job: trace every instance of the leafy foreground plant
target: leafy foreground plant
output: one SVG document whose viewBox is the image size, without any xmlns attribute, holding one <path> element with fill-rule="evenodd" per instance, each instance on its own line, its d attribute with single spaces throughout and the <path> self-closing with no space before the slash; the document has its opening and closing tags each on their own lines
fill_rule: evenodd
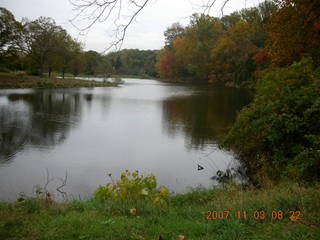
<svg viewBox="0 0 320 240">
<path fill-rule="evenodd" d="M 113 183 L 108 183 L 104 186 L 99 186 L 94 195 L 96 199 L 104 201 L 106 200 L 123 201 L 128 199 L 133 200 L 147 200 L 151 201 L 156 204 L 162 204 L 166 202 L 169 193 L 166 187 L 162 186 L 157 190 L 157 184 L 155 175 L 149 175 L 145 177 L 143 175 L 139 175 L 139 171 L 132 172 L 132 173 L 127 170 L 121 173 L 121 179 L 115 183 L 111 174 L 108 175 Z"/>
</svg>

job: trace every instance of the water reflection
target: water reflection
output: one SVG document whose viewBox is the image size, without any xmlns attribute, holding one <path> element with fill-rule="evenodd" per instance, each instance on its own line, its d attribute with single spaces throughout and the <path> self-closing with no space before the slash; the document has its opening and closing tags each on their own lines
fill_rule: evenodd
<svg viewBox="0 0 320 240">
<path fill-rule="evenodd" d="M 8 103 L 4 105 L 0 105 L 0 162 L 8 161 L 18 152 L 27 146 L 36 146 L 40 148 L 46 148 L 54 146 L 63 142 L 66 138 L 71 127 L 74 127 L 79 122 L 80 106 L 79 93 L 69 94 L 46 91 L 38 91 L 38 92 L 19 94 L 11 94 L 7 95 Z"/>
<path fill-rule="evenodd" d="M 214 183 L 210 179 L 218 170 L 225 171 L 232 165 L 233 157 L 231 153 L 218 149 L 216 143 L 232 124 L 238 111 L 249 101 L 247 92 L 237 89 L 209 86 L 198 86 L 171 84 L 151 80 L 123 79 L 126 83 L 116 88 L 90 88 L 43 90 L 0 90 L 0 199 L 13 199 L 21 192 L 29 193 L 33 186 L 44 182 L 47 168 L 53 177 L 63 177 L 68 172 L 68 183 L 65 190 L 77 196 L 90 196 L 99 184 L 104 184 L 106 180 L 106 173 L 111 173 L 115 176 L 126 169 L 132 171 L 137 169 L 145 174 L 155 173 L 159 183 L 167 186 L 171 190 L 182 192 L 191 187 L 203 186 L 208 187 Z M 201 171 L 197 171 L 197 163 L 205 168 Z"/>
<path fill-rule="evenodd" d="M 184 133 L 186 142 L 186 147 L 189 148 L 203 149 L 206 144 L 213 144 L 218 141 L 221 137 L 225 135 L 232 125 L 236 117 L 238 111 L 249 102 L 249 95 L 247 91 L 240 89 L 215 86 L 216 87 L 209 87 L 197 88 L 196 93 L 191 96 L 175 97 L 164 100 L 162 104 L 163 108 L 163 127 L 168 134 L 173 137 L 182 133 Z"/>
</svg>

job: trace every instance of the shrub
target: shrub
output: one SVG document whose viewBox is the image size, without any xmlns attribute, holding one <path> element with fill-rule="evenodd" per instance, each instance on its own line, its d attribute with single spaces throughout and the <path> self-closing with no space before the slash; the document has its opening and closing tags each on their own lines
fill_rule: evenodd
<svg viewBox="0 0 320 240">
<path fill-rule="evenodd" d="M 2 65 L 0 65 L 0 72 L 5 73 L 10 73 L 10 70 L 6 67 Z"/>
<path fill-rule="evenodd" d="M 96 199 L 104 201 L 109 199 L 118 201 L 131 200 L 139 200 L 137 199 L 149 200 L 155 203 L 161 204 L 165 202 L 167 198 L 168 194 L 168 190 L 163 186 L 157 189 L 157 184 L 155 175 L 149 175 L 145 177 L 143 175 L 139 175 L 139 171 L 132 172 L 132 173 L 127 170 L 121 173 L 121 177 L 119 181 L 115 182 L 112 179 L 111 174 L 108 174 L 112 181 L 112 183 L 108 183 L 104 186 L 99 186 L 94 195 Z"/>
<path fill-rule="evenodd" d="M 310 59 L 305 59 L 300 62 L 294 64 L 287 68 L 275 70 L 265 75 L 257 84 L 255 97 L 252 103 L 241 111 L 237 119 L 235 124 L 228 134 L 224 142 L 225 147 L 233 149 L 248 169 L 248 174 L 255 180 L 259 181 L 257 176 L 262 172 L 266 174 L 268 178 L 276 180 L 281 178 L 286 177 L 310 180 L 319 180 L 320 172 L 320 69 L 314 69 Z"/>
</svg>

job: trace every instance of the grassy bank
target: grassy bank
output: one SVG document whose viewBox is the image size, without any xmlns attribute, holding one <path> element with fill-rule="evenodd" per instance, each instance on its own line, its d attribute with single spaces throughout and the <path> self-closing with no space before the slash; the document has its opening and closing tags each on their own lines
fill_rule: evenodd
<svg viewBox="0 0 320 240">
<path fill-rule="evenodd" d="M 42 78 L 35 76 L 28 76 L 9 73 L 0 73 L 0 89 L 26 88 L 63 88 L 86 87 L 98 87 L 115 86 L 119 85 L 116 83 L 106 82 L 102 82 L 87 80 L 82 80 L 69 78 L 65 79 L 55 78 Z"/>
<path fill-rule="evenodd" d="M 158 78 L 146 75 L 112 75 L 109 77 L 114 78 L 126 78 L 141 79 L 152 79 L 156 80 Z"/>
<path fill-rule="evenodd" d="M 198 190 L 185 194 L 181 194 L 169 197 L 167 204 L 161 206 L 142 201 L 130 202 L 100 202 L 96 200 L 74 201 L 67 203 L 56 203 L 49 199 L 26 199 L 20 202 L 0 204 L 0 239 L 120 239 L 134 239 L 138 240 L 147 239 L 271 239 L 320 239 L 320 196 L 319 185 L 311 187 L 303 187 L 296 184 L 284 184 L 264 189 L 250 189 L 244 190 L 237 186 L 229 185 L 221 189 L 209 190 Z M 227 220 L 224 212 L 224 219 L 207 220 L 208 211 L 231 211 Z M 283 211 L 283 219 L 271 219 L 273 210 L 276 217 L 280 217 L 279 211 Z M 256 210 L 256 217 L 261 218 L 264 210 L 266 219 L 253 219 Z M 290 211 L 294 211 L 294 218 L 290 219 Z M 136 208 L 137 212 L 129 212 L 131 208 Z M 237 211 L 241 211 L 241 216 L 239 220 Z M 300 219 L 295 219 L 298 215 L 301 210 Z M 247 219 L 244 218 L 244 210 L 247 214 Z"/>
<path fill-rule="evenodd" d="M 103 78 L 114 78 L 119 79 L 124 78 L 141 79 L 155 79 L 155 80 L 158 78 L 146 75 L 107 75 L 103 74 L 91 75 L 81 74 L 76 77 L 79 77 L 88 78 L 92 77 Z M 71 77 L 74 75 L 69 75 L 69 77 Z"/>
</svg>

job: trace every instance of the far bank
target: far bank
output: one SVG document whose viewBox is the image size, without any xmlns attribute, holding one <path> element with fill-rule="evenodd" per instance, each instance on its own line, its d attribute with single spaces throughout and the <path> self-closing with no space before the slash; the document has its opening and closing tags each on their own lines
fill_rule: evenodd
<svg viewBox="0 0 320 240">
<path fill-rule="evenodd" d="M 65 88 L 88 87 L 114 87 L 119 85 L 119 82 L 102 81 L 104 82 L 90 80 L 86 80 L 71 78 L 64 78 L 66 79 L 58 78 L 44 78 L 36 76 L 29 76 L 21 74 L 5 73 L 0 73 L 0 89 L 4 89 L 27 88 Z"/>
</svg>

